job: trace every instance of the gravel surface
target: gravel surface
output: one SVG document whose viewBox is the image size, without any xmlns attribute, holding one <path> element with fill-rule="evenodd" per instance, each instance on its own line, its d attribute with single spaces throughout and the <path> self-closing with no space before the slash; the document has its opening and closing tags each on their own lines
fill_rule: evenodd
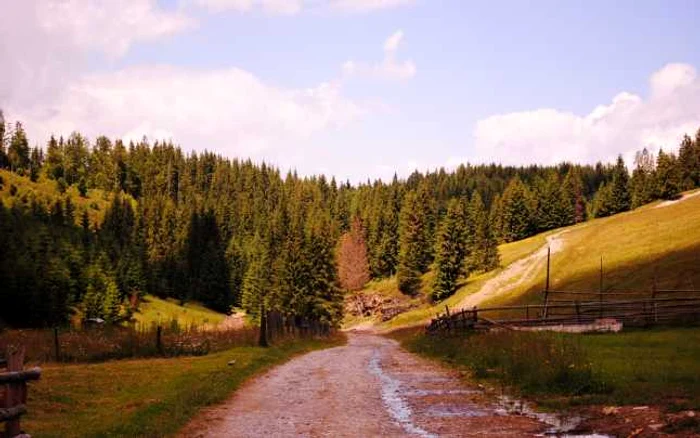
<svg viewBox="0 0 700 438">
<path fill-rule="evenodd" d="M 395 341 L 374 335 L 350 333 L 348 345 L 310 353 L 292 360 L 245 385 L 225 404 L 206 410 L 180 433 L 181 437 L 371 437 L 380 436 L 391 437 L 408 436 L 425 437 L 448 436 L 536 436 L 551 427 L 536 418 L 512 410 L 478 387 L 467 386 L 455 372 L 445 370 L 400 348 Z"/>
</svg>

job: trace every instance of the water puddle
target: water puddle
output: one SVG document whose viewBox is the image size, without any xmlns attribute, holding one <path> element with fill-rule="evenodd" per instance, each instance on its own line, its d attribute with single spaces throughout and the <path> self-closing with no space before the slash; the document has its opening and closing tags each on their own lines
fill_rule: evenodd
<svg viewBox="0 0 700 438">
<path fill-rule="evenodd" d="M 499 415 L 522 415 L 539 421 L 551 427 L 539 435 L 545 437 L 551 436 L 563 438 L 611 438 L 607 435 L 597 434 L 578 434 L 573 432 L 581 423 L 583 419 L 580 415 L 570 415 L 554 413 L 538 412 L 536 411 L 524 401 L 515 399 L 505 395 L 498 397 L 498 406 L 495 412 Z"/>
<path fill-rule="evenodd" d="M 376 349 L 369 363 L 369 371 L 380 379 L 382 399 L 389 413 L 394 419 L 407 433 L 425 438 L 437 438 L 437 436 L 428 432 L 412 423 L 411 418 L 412 412 L 408 404 L 401 396 L 401 382 L 393 378 L 384 372 L 381 366 L 379 353 Z"/>
</svg>

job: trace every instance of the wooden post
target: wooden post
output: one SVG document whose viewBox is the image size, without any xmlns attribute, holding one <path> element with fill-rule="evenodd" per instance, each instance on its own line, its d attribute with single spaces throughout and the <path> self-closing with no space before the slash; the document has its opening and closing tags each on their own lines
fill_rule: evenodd
<svg viewBox="0 0 700 438">
<path fill-rule="evenodd" d="M 159 324 L 157 327 L 156 334 L 156 347 L 158 354 L 162 354 L 162 328 Z"/>
<path fill-rule="evenodd" d="M 530 319 L 530 305 L 526 305 L 526 320 L 529 321 Z"/>
<path fill-rule="evenodd" d="M 60 362 L 60 351 L 59 334 L 58 329 L 56 326 L 54 329 L 54 340 L 55 358 L 56 362 Z"/>
<path fill-rule="evenodd" d="M 547 259 L 546 279 L 544 295 L 545 293 L 544 303 L 543 318 L 547 320 L 548 312 L 548 300 L 550 284 L 550 268 L 551 252 L 551 248 L 548 246 Z"/>
<path fill-rule="evenodd" d="M 5 385 L 5 408 L 9 409 L 20 405 L 24 405 L 26 401 L 26 382 L 18 384 L 14 383 L 9 383 Z M 18 372 L 23 370 L 24 357 L 25 351 L 24 347 L 17 349 L 10 348 L 7 352 L 7 368 L 9 372 Z M 11 438 L 20 434 L 21 430 L 19 417 L 6 421 L 5 428 L 5 433 L 7 437 Z"/>
<path fill-rule="evenodd" d="M 654 324 L 658 323 L 658 309 L 656 301 L 655 302 L 657 286 L 656 281 L 656 272 L 655 270 L 654 275 L 652 289 L 652 296 L 653 316 L 653 320 Z"/>
<path fill-rule="evenodd" d="M 599 317 L 602 318 L 603 314 L 603 258 L 601 255 L 600 260 L 600 269 L 599 290 Z"/>
<path fill-rule="evenodd" d="M 475 306 L 474 305 L 472 311 L 473 313 L 473 317 L 475 326 L 478 320 L 478 314 L 477 307 Z"/>
<path fill-rule="evenodd" d="M 580 313 L 579 302 L 577 301 L 575 301 L 575 306 L 577 318 L 577 322 L 580 323 Z"/>
<path fill-rule="evenodd" d="M 261 347 L 268 347 L 267 332 L 267 316 L 264 305 L 262 305 L 261 308 L 262 309 L 260 319 L 259 340 L 258 345 Z"/>
</svg>

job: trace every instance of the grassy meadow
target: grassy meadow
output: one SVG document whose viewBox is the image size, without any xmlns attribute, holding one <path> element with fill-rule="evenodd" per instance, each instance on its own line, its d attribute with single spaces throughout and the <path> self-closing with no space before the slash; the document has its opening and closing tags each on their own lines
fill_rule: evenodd
<svg viewBox="0 0 700 438">
<path fill-rule="evenodd" d="M 162 299 L 154 296 L 148 295 L 140 302 L 138 311 L 134 313 L 133 317 L 137 324 L 142 326 L 161 325 L 168 325 L 176 321 L 178 326 L 183 327 L 211 325 L 216 325 L 220 323 L 225 319 L 226 315 L 217 312 L 207 308 L 197 303 L 189 302 L 182 305 L 175 299 Z"/>
<path fill-rule="evenodd" d="M 700 409 L 700 327 L 686 328 L 661 328 L 629 331 L 616 334 L 592 334 L 582 335 L 522 332 L 497 332 L 456 337 L 436 338 L 409 330 L 396 332 L 395 337 L 411 351 L 442 362 L 451 367 L 466 371 L 470 378 L 482 379 L 494 386 L 506 387 L 543 405 L 558 408 L 576 405 L 598 404 L 613 405 L 656 404 L 671 410 Z"/>
<path fill-rule="evenodd" d="M 112 361 L 100 364 L 50 365 L 43 367 L 41 380 L 29 386 L 29 414 L 21 420 L 23 428 L 36 437 L 156 437 L 173 435 L 203 407 L 223 401 L 247 379 L 287 360 L 296 355 L 314 350 L 342 344 L 345 340 L 337 335 L 329 339 L 312 339 L 292 341 L 268 348 L 250 347 L 239 347 L 201 357 Z"/>
</svg>

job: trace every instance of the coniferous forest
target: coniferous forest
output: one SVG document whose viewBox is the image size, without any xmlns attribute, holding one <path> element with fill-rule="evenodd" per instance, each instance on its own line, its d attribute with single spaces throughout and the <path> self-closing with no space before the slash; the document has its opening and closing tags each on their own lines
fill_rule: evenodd
<svg viewBox="0 0 700 438">
<path fill-rule="evenodd" d="M 454 293 L 459 278 L 499 266 L 497 244 L 518 240 L 547 230 L 629 210 L 656 199 L 673 199 L 682 191 L 700 186 L 700 133 L 683 139 L 678 155 L 661 151 L 655 156 L 645 149 L 638 153 L 631 173 L 621 158 L 611 164 L 510 167 L 498 165 L 462 165 L 451 171 L 440 169 L 385 181 L 376 180 L 354 185 L 323 176 L 302 177 L 293 172 L 284 174 L 270 165 L 205 153 L 186 152 L 170 142 L 124 142 L 103 137 L 88 139 L 78 133 L 51 138 L 46 145 L 32 147 L 21 123 L 8 124 L 0 115 L 0 167 L 34 182 L 41 181 L 56 188 L 49 194 L 24 193 L 8 181 L 0 182 L 0 324 L 18 327 L 66 324 L 74 314 L 114 322 L 125 320 L 144 294 L 198 301 L 224 313 L 236 305 L 255 317 L 265 308 L 337 325 L 342 317 L 344 292 L 359 288 L 368 280 L 396 275 L 400 290 L 408 295 L 418 293 L 424 272 L 434 269 L 434 280 L 428 287 L 435 301 Z M 100 192 L 105 205 L 76 203 L 72 193 L 84 198 Z"/>
</svg>

